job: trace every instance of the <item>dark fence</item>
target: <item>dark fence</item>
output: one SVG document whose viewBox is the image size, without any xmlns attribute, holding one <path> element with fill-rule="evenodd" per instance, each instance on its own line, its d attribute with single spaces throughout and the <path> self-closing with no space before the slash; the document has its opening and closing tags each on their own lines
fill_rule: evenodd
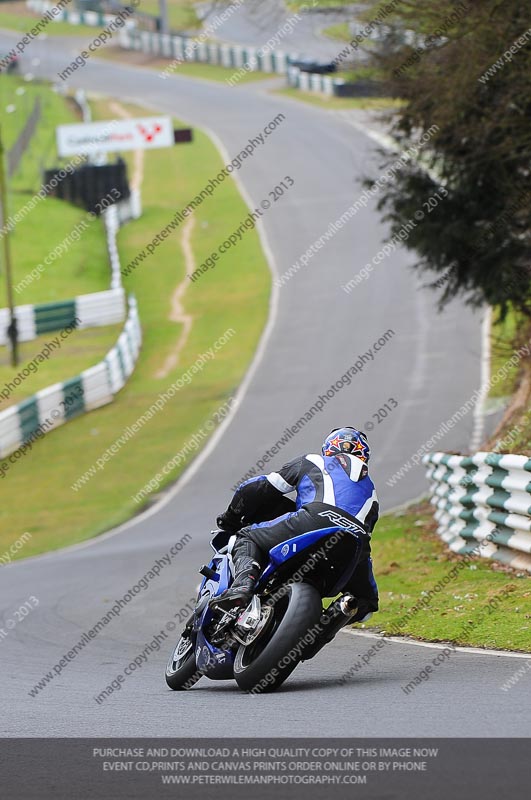
<svg viewBox="0 0 531 800">
<path fill-rule="evenodd" d="M 51 195 L 98 214 L 100 201 L 109 195 L 114 196 L 113 190 L 117 190 L 116 200 L 126 200 L 130 195 L 130 191 L 127 173 L 127 166 L 123 159 L 118 159 L 115 163 L 98 166 L 89 164 L 83 165 L 70 174 L 59 180 Z M 44 183 L 48 184 L 59 173 L 60 167 L 45 171 Z"/>
<path fill-rule="evenodd" d="M 137 22 L 140 29 L 156 32 L 161 32 L 161 21 L 159 17 L 145 12 L 140 12 L 135 9 L 134 18 Z"/>
<path fill-rule="evenodd" d="M 28 146 L 34 134 L 41 116 L 41 97 L 36 97 L 34 104 L 33 109 L 28 117 L 24 126 L 16 141 L 7 154 L 7 169 L 8 177 L 12 176 L 16 170 L 24 153 Z"/>
<path fill-rule="evenodd" d="M 334 87 L 334 95 L 337 97 L 377 97 L 388 96 L 389 92 L 383 83 L 370 80 L 357 80 L 359 81 L 349 82 L 342 84 L 336 84 Z"/>
</svg>

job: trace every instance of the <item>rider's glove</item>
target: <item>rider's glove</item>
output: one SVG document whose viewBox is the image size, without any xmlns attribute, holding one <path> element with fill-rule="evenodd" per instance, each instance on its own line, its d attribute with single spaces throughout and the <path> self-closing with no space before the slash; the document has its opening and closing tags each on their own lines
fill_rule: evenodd
<svg viewBox="0 0 531 800">
<path fill-rule="evenodd" d="M 219 528 L 224 531 L 235 532 L 241 528 L 241 518 L 229 507 L 228 509 L 217 517 L 216 522 Z"/>
</svg>

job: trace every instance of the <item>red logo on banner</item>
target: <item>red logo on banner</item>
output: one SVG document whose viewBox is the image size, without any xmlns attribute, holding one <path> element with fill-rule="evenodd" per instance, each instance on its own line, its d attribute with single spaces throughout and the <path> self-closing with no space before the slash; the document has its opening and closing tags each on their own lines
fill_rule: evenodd
<svg viewBox="0 0 531 800">
<path fill-rule="evenodd" d="M 152 142 L 158 134 L 162 132 L 163 128 L 160 124 L 156 124 L 152 126 L 152 130 L 139 123 L 137 127 L 145 142 Z"/>
</svg>

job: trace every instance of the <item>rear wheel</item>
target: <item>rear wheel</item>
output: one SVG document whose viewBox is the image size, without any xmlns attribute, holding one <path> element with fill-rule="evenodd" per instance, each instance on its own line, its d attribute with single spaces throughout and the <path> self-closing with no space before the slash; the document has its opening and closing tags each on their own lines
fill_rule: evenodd
<svg viewBox="0 0 531 800">
<path fill-rule="evenodd" d="M 314 587 L 304 583 L 293 583 L 285 587 L 285 593 L 274 603 L 273 612 L 263 631 L 257 640 L 246 646 L 241 645 L 237 652 L 234 665 L 234 676 L 240 688 L 253 693 L 266 693 L 277 689 L 293 671 L 302 658 L 305 649 L 308 645 L 303 640 L 313 626 L 319 621 L 322 611 L 322 601 L 319 593 Z"/>
<path fill-rule="evenodd" d="M 200 679 L 201 673 L 196 669 L 195 650 L 195 636 L 191 636 L 187 633 L 183 633 L 172 654 L 167 664 L 165 676 L 167 685 L 174 691 L 182 691 L 191 688 Z"/>
</svg>

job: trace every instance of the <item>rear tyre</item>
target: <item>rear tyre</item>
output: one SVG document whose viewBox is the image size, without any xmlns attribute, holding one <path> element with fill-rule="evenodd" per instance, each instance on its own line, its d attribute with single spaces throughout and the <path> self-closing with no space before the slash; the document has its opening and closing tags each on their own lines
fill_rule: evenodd
<svg viewBox="0 0 531 800">
<path fill-rule="evenodd" d="M 234 676 L 240 688 L 253 693 L 266 693 L 276 690 L 294 670 L 304 655 L 304 647 L 308 646 L 302 641 L 311 628 L 319 621 L 322 611 L 322 601 L 319 593 L 313 586 L 303 583 L 294 583 L 286 586 L 285 593 L 274 603 L 274 611 L 268 624 L 258 639 L 247 646 L 241 645 L 237 652 L 234 665 Z"/>
<path fill-rule="evenodd" d="M 165 678 L 168 686 L 175 691 L 184 691 L 192 687 L 201 677 L 201 673 L 196 669 L 195 650 L 195 636 L 191 637 L 184 633 L 180 639 L 171 655 L 166 668 Z"/>
</svg>

